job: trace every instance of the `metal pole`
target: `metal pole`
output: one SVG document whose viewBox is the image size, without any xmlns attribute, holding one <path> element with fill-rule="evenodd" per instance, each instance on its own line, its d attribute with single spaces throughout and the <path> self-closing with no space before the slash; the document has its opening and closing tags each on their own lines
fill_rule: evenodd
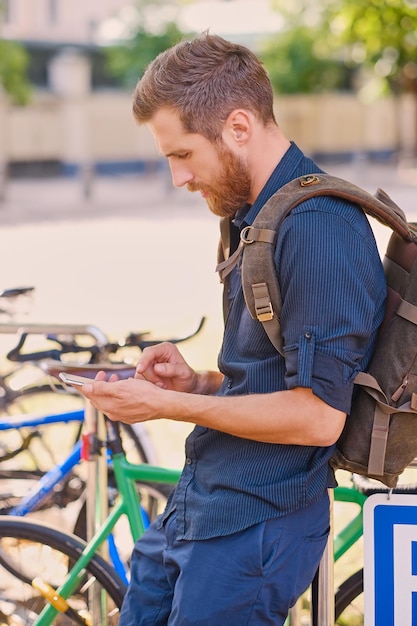
<svg viewBox="0 0 417 626">
<path fill-rule="evenodd" d="M 333 626 L 334 622 L 334 554 L 333 547 L 334 535 L 333 520 L 333 507 L 334 501 L 333 490 L 329 490 L 330 508 L 330 531 L 326 547 L 319 565 L 318 571 L 312 586 L 312 601 L 311 605 L 312 611 L 311 619 L 312 626 Z"/>
<path fill-rule="evenodd" d="M 287 621 L 285 623 L 286 626 L 301 626 L 301 615 L 302 601 L 302 597 L 297 600 L 295 605 L 291 608 L 289 612 Z"/>
<path fill-rule="evenodd" d="M 85 413 L 85 433 L 88 438 L 88 444 L 84 447 L 88 450 L 86 459 L 88 463 L 86 505 L 86 522 L 87 542 L 91 539 L 98 530 L 108 515 L 107 460 L 106 449 L 101 445 L 106 439 L 104 416 L 92 406 L 90 402 L 86 400 Z M 101 595 L 101 590 L 94 583 L 88 588 L 89 604 L 92 615 L 92 624 L 104 626 L 108 623 L 106 615 L 107 611 Z M 99 551 L 103 558 L 108 559 L 107 543 L 103 543 Z"/>
<path fill-rule="evenodd" d="M 3 203 L 6 199 L 6 195 L 8 179 L 8 170 L 7 163 L 0 160 L 0 203 Z"/>
<path fill-rule="evenodd" d="M 9 106 L 4 91 L 0 83 L 0 204 L 4 202 L 6 198 L 9 171 L 8 166 L 8 139 L 7 126 L 9 110 Z"/>
</svg>

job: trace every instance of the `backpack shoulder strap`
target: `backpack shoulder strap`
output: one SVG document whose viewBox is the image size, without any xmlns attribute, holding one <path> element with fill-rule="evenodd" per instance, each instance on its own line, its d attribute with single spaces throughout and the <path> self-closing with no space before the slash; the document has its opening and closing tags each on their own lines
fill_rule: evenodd
<svg viewBox="0 0 417 626">
<path fill-rule="evenodd" d="M 378 190 L 375 196 L 355 185 L 343 179 L 325 174 L 312 174 L 297 178 L 285 185 L 268 200 L 259 212 L 252 225 L 245 228 L 241 233 L 242 273 L 242 284 L 245 300 L 252 318 L 260 321 L 274 346 L 282 355 L 283 349 L 280 327 L 280 317 L 282 304 L 274 260 L 274 253 L 278 229 L 291 210 L 307 199 L 319 196 L 335 196 L 357 204 L 367 213 L 395 231 L 406 241 L 417 241 L 417 235 L 407 222 L 405 214 L 384 191 Z M 231 271 L 228 266 L 225 271 Z"/>
</svg>

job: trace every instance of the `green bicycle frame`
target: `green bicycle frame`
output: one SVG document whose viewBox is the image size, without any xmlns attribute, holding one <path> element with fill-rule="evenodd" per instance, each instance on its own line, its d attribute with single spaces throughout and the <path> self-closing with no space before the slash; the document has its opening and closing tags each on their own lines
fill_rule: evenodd
<svg viewBox="0 0 417 626">
<path fill-rule="evenodd" d="M 135 481 L 141 481 L 170 484 L 176 484 L 180 475 L 180 470 L 170 469 L 146 465 L 138 465 L 128 462 L 122 453 L 112 454 L 113 469 L 119 492 L 118 500 L 109 515 L 89 542 L 77 561 L 71 569 L 64 584 L 57 590 L 57 594 L 67 600 L 78 586 L 85 572 L 85 568 L 98 550 L 113 530 L 117 522 L 123 515 L 127 516 L 133 540 L 136 541 L 145 531 L 144 521 L 138 503 L 138 496 L 135 486 Z M 362 511 L 366 496 L 360 493 L 354 486 L 350 487 L 339 486 L 334 491 L 334 501 L 353 503 L 359 505 L 359 513 L 349 521 L 334 538 L 334 560 L 336 561 L 363 535 L 363 516 Z M 43 610 L 35 622 L 36 626 L 50 626 L 60 611 L 49 603 Z"/>
<path fill-rule="evenodd" d="M 118 521 L 123 515 L 127 517 L 134 542 L 143 534 L 145 528 L 138 501 L 138 495 L 135 488 L 135 481 L 141 481 L 170 484 L 176 484 L 180 474 L 179 470 L 158 467 L 146 465 L 138 465 L 128 462 L 122 453 L 112 455 L 113 469 L 119 492 L 118 500 L 107 518 L 93 537 L 89 542 L 77 561 L 71 569 L 64 584 L 56 590 L 56 594 L 67 600 L 75 590 L 84 574 L 84 570 L 97 551 L 111 533 Z M 60 611 L 49 603 L 41 612 L 34 624 L 38 626 L 50 626 Z"/>
<path fill-rule="evenodd" d="M 334 498 L 335 502 L 343 502 L 355 504 L 359 506 L 359 512 L 351 519 L 347 525 L 342 528 L 334 538 L 334 560 L 335 562 L 357 542 L 363 533 L 363 507 L 367 496 L 360 492 L 353 486 L 349 487 L 339 486 L 334 489 Z"/>
</svg>

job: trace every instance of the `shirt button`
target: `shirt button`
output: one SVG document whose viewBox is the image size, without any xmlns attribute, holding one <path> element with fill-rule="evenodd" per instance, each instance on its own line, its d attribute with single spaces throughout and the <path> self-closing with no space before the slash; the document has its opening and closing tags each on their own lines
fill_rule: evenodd
<svg viewBox="0 0 417 626">
<path fill-rule="evenodd" d="M 192 459 L 188 457 L 186 459 L 186 464 L 188 465 L 192 464 Z"/>
<path fill-rule="evenodd" d="M 230 389 L 232 388 L 233 384 L 233 383 L 232 379 L 228 379 L 227 388 Z"/>
<path fill-rule="evenodd" d="M 309 331 L 306 331 L 304 335 L 306 339 L 311 339 L 312 335 L 313 334 Z"/>
</svg>

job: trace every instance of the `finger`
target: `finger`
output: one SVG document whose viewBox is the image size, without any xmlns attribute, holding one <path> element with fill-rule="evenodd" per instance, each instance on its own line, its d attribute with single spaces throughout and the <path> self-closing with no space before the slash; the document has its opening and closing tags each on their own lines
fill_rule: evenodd
<svg viewBox="0 0 417 626">
<path fill-rule="evenodd" d="M 133 378 L 139 380 L 144 380 L 150 382 L 154 384 L 158 384 L 163 383 L 162 378 L 156 374 L 155 369 L 156 364 L 152 364 L 152 366 L 143 371 L 138 371 L 138 367 Z"/>
<path fill-rule="evenodd" d="M 80 391 L 86 396 L 88 397 L 92 396 L 100 400 L 113 399 L 123 399 L 128 393 L 126 390 L 126 386 L 127 380 L 119 380 L 116 375 L 116 380 L 100 380 L 96 379 L 91 381 L 91 383 L 87 383 L 80 387 Z"/>
<path fill-rule="evenodd" d="M 183 364 L 173 363 L 156 363 L 154 367 L 154 371 L 157 376 L 162 379 L 171 378 L 179 378 L 186 377 L 189 372 L 189 368 Z"/>
<path fill-rule="evenodd" d="M 148 370 L 153 368 L 156 363 L 165 362 L 173 362 L 182 359 L 178 350 L 174 345 L 167 342 L 163 342 L 161 343 L 144 349 L 144 350 L 138 363 L 137 368 L 138 373 L 143 373 Z"/>
</svg>

